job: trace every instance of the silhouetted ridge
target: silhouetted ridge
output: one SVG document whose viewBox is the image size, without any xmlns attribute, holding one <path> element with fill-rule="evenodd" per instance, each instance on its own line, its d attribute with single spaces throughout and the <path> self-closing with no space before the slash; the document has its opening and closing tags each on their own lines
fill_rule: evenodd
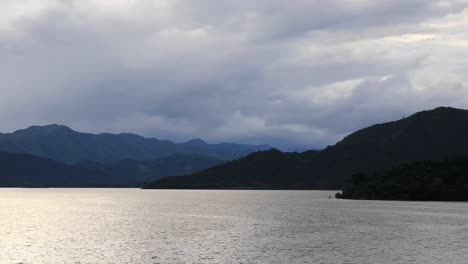
<svg viewBox="0 0 468 264">
<path fill-rule="evenodd" d="M 144 188 L 173 188 L 175 185 L 178 188 L 192 188 L 201 189 L 224 188 L 228 189 L 235 188 L 248 188 L 268 189 L 283 188 L 282 174 L 287 172 L 291 166 L 295 166 L 300 154 L 296 153 L 283 153 L 275 148 L 270 150 L 257 152 L 236 160 L 210 168 L 200 173 L 192 175 L 165 178 L 155 182 L 147 184 Z M 300 185 L 292 184 L 290 188 L 302 188 Z"/>
<path fill-rule="evenodd" d="M 254 153 L 242 159 L 234 161 L 191 175 L 169 178 L 147 184 L 146 188 L 235 188 L 314 189 L 339 189 L 351 179 L 351 175 L 358 173 L 369 173 L 398 166 L 402 163 L 424 160 L 439 160 L 445 157 L 452 157 L 468 152 L 468 111 L 449 107 L 439 107 L 429 111 L 423 111 L 397 121 L 374 125 L 351 134 L 335 145 L 318 152 L 290 153 L 282 153 L 278 151 Z"/>
<path fill-rule="evenodd" d="M 186 142 L 188 144 L 199 145 L 203 145 L 207 144 L 206 142 L 202 140 L 197 138 L 198 139 L 193 139 Z"/>
<path fill-rule="evenodd" d="M 421 132 L 422 129 L 427 130 L 431 129 L 436 126 L 448 125 L 452 127 L 458 124 L 452 121 L 456 120 L 461 121 L 468 120 L 468 110 L 458 109 L 450 107 L 438 107 L 432 110 L 421 111 L 403 119 L 396 121 L 378 124 L 359 130 L 347 136 L 341 141 L 336 144 L 350 144 L 358 142 L 372 141 L 377 137 L 390 139 L 393 137 L 399 136 L 403 131 L 415 133 Z M 385 132 L 385 136 L 381 134 Z"/>
<path fill-rule="evenodd" d="M 112 184 L 112 181 L 107 176 L 95 171 L 64 164 L 56 161 L 41 158 L 26 154 L 16 154 L 0 152 L 0 187 L 81 187 L 118 186 L 118 184 Z"/>
<path fill-rule="evenodd" d="M 83 161 L 75 165 L 70 165 L 48 159 L 41 158 L 26 154 L 17 154 L 0 152 L 0 187 L 139 187 L 145 182 L 150 180 L 177 174 L 184 174 L 193 173 L 221 163 L 222 161 L 194 154 L 184 154 L 180 153 L 154 160 L 139 161 L 135 160 L 124 160 L 116 162 L 112 164 L 103 164 L 92 161 Z"/>
<path fill-rule="evenodd" d="M 57 133 L 73 133 L 74 131 L 70 128 L 66 126 L 62 125 L 52 124 L 51 125 L 39 126 L 31 126 L 25 129 L 15 131 L 13 134 L 20 135 L 28 135 L 32 136 L 37 135 L 45 135 Z"/>
<path fill-rule="evenodd" d="M 352 184 L 344 189 L 342 193 L 337 193 L 336 198 L 353 199 L 384 200 L 407 200 L 430 201 L 468 201 L 468 156 L 439 161 L 423 161 L 405 164 L 393 169 L 371 174 L 355 174 L 352 178 Z"/>
</svg>

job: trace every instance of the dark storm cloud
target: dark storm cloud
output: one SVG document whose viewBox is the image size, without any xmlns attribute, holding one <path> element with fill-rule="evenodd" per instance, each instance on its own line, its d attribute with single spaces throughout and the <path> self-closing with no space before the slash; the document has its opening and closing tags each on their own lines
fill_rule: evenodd
<svg viewBox="0 0 468 264">
<path fill-rule="evenodd" d="M 466 63 L 468 43 L 464 39 L 467 1 L 370 1 L 366 0 L 332 1 L 288 1 L 134 0 L 96 1 L 16 0 L 2 2 L 4 8 L 0 13 L 0 72 L 2 79 L 0 90 L 2 130 L 7 131 L 34 124 L 62 123 L 84 131 L 136 132 L 149 136 L 179 140 L 200 137 L 210 141 L 234 141 L 250 143 L 267 143 L 284 147 L 301 145 L 322 146 L 333 143 L 351 131 L 373 123 L 396 119 L 415 111 L 439 105 L 466 107 L 467 79 L 463 73 Z"/>
</svg>

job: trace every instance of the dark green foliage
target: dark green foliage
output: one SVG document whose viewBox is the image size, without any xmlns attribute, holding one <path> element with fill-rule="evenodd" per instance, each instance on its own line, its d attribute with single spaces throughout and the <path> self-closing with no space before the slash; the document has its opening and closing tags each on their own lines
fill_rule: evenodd
<svg viewBox="0 0 468 264">
<path fill-rule="evenodd" d="M 433 160 L 460 155 L 468 151 L 468 111 L 453 108 L 441 107 L 430 111 L 420 112 L 402 120 L 372 126 L 356 132 L 346 137 L 335 145 L 320 151 L 310 151 L 302 153 L 282 153 L 276 150 L 255 153 L 247 157 L 212 168 L 193 175 L 163 179 L 146 185 L 147 188 L 267 188 L 290 189 L 341 189 L 343 185 L 350 182 L 350 175 L 360 172 L 369 173 L 398 166 L 402 163 L 423 160 Z"/>
<path fill-rule="evenodd" d="M 87 161 L 74 165 L 70 165 L 48 159 L 41 158 L 26 154 L 0 153 L 0 187 L 139 187 L 145 182 L 151 179 L 178 174 L 183 174 L 196 172 L 221 163 L 221 161 L 197 155 L 183 154 L 177 154 L 159 159 L 147 161 L 124 160 L 111 164 L 103 164 Z"/>
<path fill-rule="evenodd" d="M 0 153 L 0 187 L 78 187 L 119 186 L 113 184 L 106 179 L 107 176 L 93 170 L 89 170 L 47 159 L 35 157 L 27 154 Z"/>
<path fill-rule="evenodd" d="M 148 184 L 143 188 L 171 188 L 175 187 L 180 188 L 211 189 L 215 188 L 236 189 L 303 189 L 326 188 L 330 186 L 318 185 L 313 182 L 306 181 L 301 176 L 297 177 L 293 174 L 286 178 L 283 176 L 293 169 L 296 171 L 307 168 L 307 155 L 315 155 L 313 151 L 301 154 L 297 153 L 283 153 L 275 149 L 265 151 L 257 152 L 246 157 L 211 168 L 196 174 L 184 176 L 165 178 Z"/>
<path fill-rule="evenodd" d="M 362 174 L 357 174 L 353 175 L 351 185 L 343 190 L 343 193 L 337 194 L 337 198 L 350 199 L 389 200 L 407 200 L 430 201 L 468 201 L 468 156 L 460 158 L 446 159 L 442 161 L 423 161 L 406 164 L 396 168 L 368 175 Z"/>
<path fill-rule="evenodd" d="M 80 168 L 84 168 L 102 173 L 109 176 L 114 181 L 126 186 L 139 186 L 148 181 L 165 177 L 188 174 L 200 171 L 222 163 L 223 161 L 208 157 L 192 154 L 177 153 L 170 156 L 152 160 L 124 160 L 109 164 L 105 164 L 89 161 L 84 161 L 77 164 Z"/>
<path fill-rule="evenodd" d="M 77 163 L 84 160 L 88 160 L 103 163 L 110 163 L 125 159 L 142 160 L 149 160 L 169 156 L 178 153 L 197 154 L 195 155 L 209 156 L 221 160 L 229 160 L 241 157 L 253 152 L 270 148 L 264 145 L 256 146 L 237 144 L 208 144 L 200 140 L 194 140 L 184 143 L 179 143 L 151 138 L 146 138 L 132 134 L 99 134 L 79 133 L 65 126 L 55 125 L 49 125 L 47 126 L 33 126 L 23 130 L 19 130 L 10 134 L 0 134 L 0 151 L 15 153 L 26 153 L 71 164 Z"/>
</svg>

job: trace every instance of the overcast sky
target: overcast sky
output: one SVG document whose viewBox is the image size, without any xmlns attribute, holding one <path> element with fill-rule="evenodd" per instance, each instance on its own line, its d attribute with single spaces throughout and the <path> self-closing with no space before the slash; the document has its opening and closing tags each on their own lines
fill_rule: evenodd
<svg viewBox="0 0 468 264">
<path fill-rule="evenodd" d="M 9 132 L 32 125 L 55 123 L 67 125 L 79 131 L 98 132 L 132 132 L 155 138 L 183 141 L 193 138 L 202 138 L 209 142 L 264 143 L 283 148 L 302 146 L 321 147 L 335 142 L 354 130 L 376 123 L 398 119 L 414 112 L 443 105 L 468 109 L 468 0 L 212 0 L 0 0 L 0 131 Z"/>
</svg>

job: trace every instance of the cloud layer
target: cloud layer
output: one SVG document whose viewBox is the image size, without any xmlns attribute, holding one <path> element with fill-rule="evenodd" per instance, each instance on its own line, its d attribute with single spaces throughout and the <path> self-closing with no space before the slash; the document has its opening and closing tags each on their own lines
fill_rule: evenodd
<svg viewBox="0 0 468 264">
<path fill-rule="evenodd" d="M 212 142 L 227 141 L 270 144 L 285 148 L 298 146 L 321 147 L 335 142 L 348 133 L 372 123 L 392 120 L 419 110 L 445 105 L 468 108 L 468 78 L 465 71 L 468 65 L 468 1 L 382 0 L 281 1 L 277 0 L 193 0 L 189 1 L 173 0 L 0 0 L 0 82 L 0 131 L 10 131 L 33 124 L 62 123 L 79 130 L 95 132 L 133 132 L 149 136 L 179 141 L 200 137 Z"/>
</svg>

